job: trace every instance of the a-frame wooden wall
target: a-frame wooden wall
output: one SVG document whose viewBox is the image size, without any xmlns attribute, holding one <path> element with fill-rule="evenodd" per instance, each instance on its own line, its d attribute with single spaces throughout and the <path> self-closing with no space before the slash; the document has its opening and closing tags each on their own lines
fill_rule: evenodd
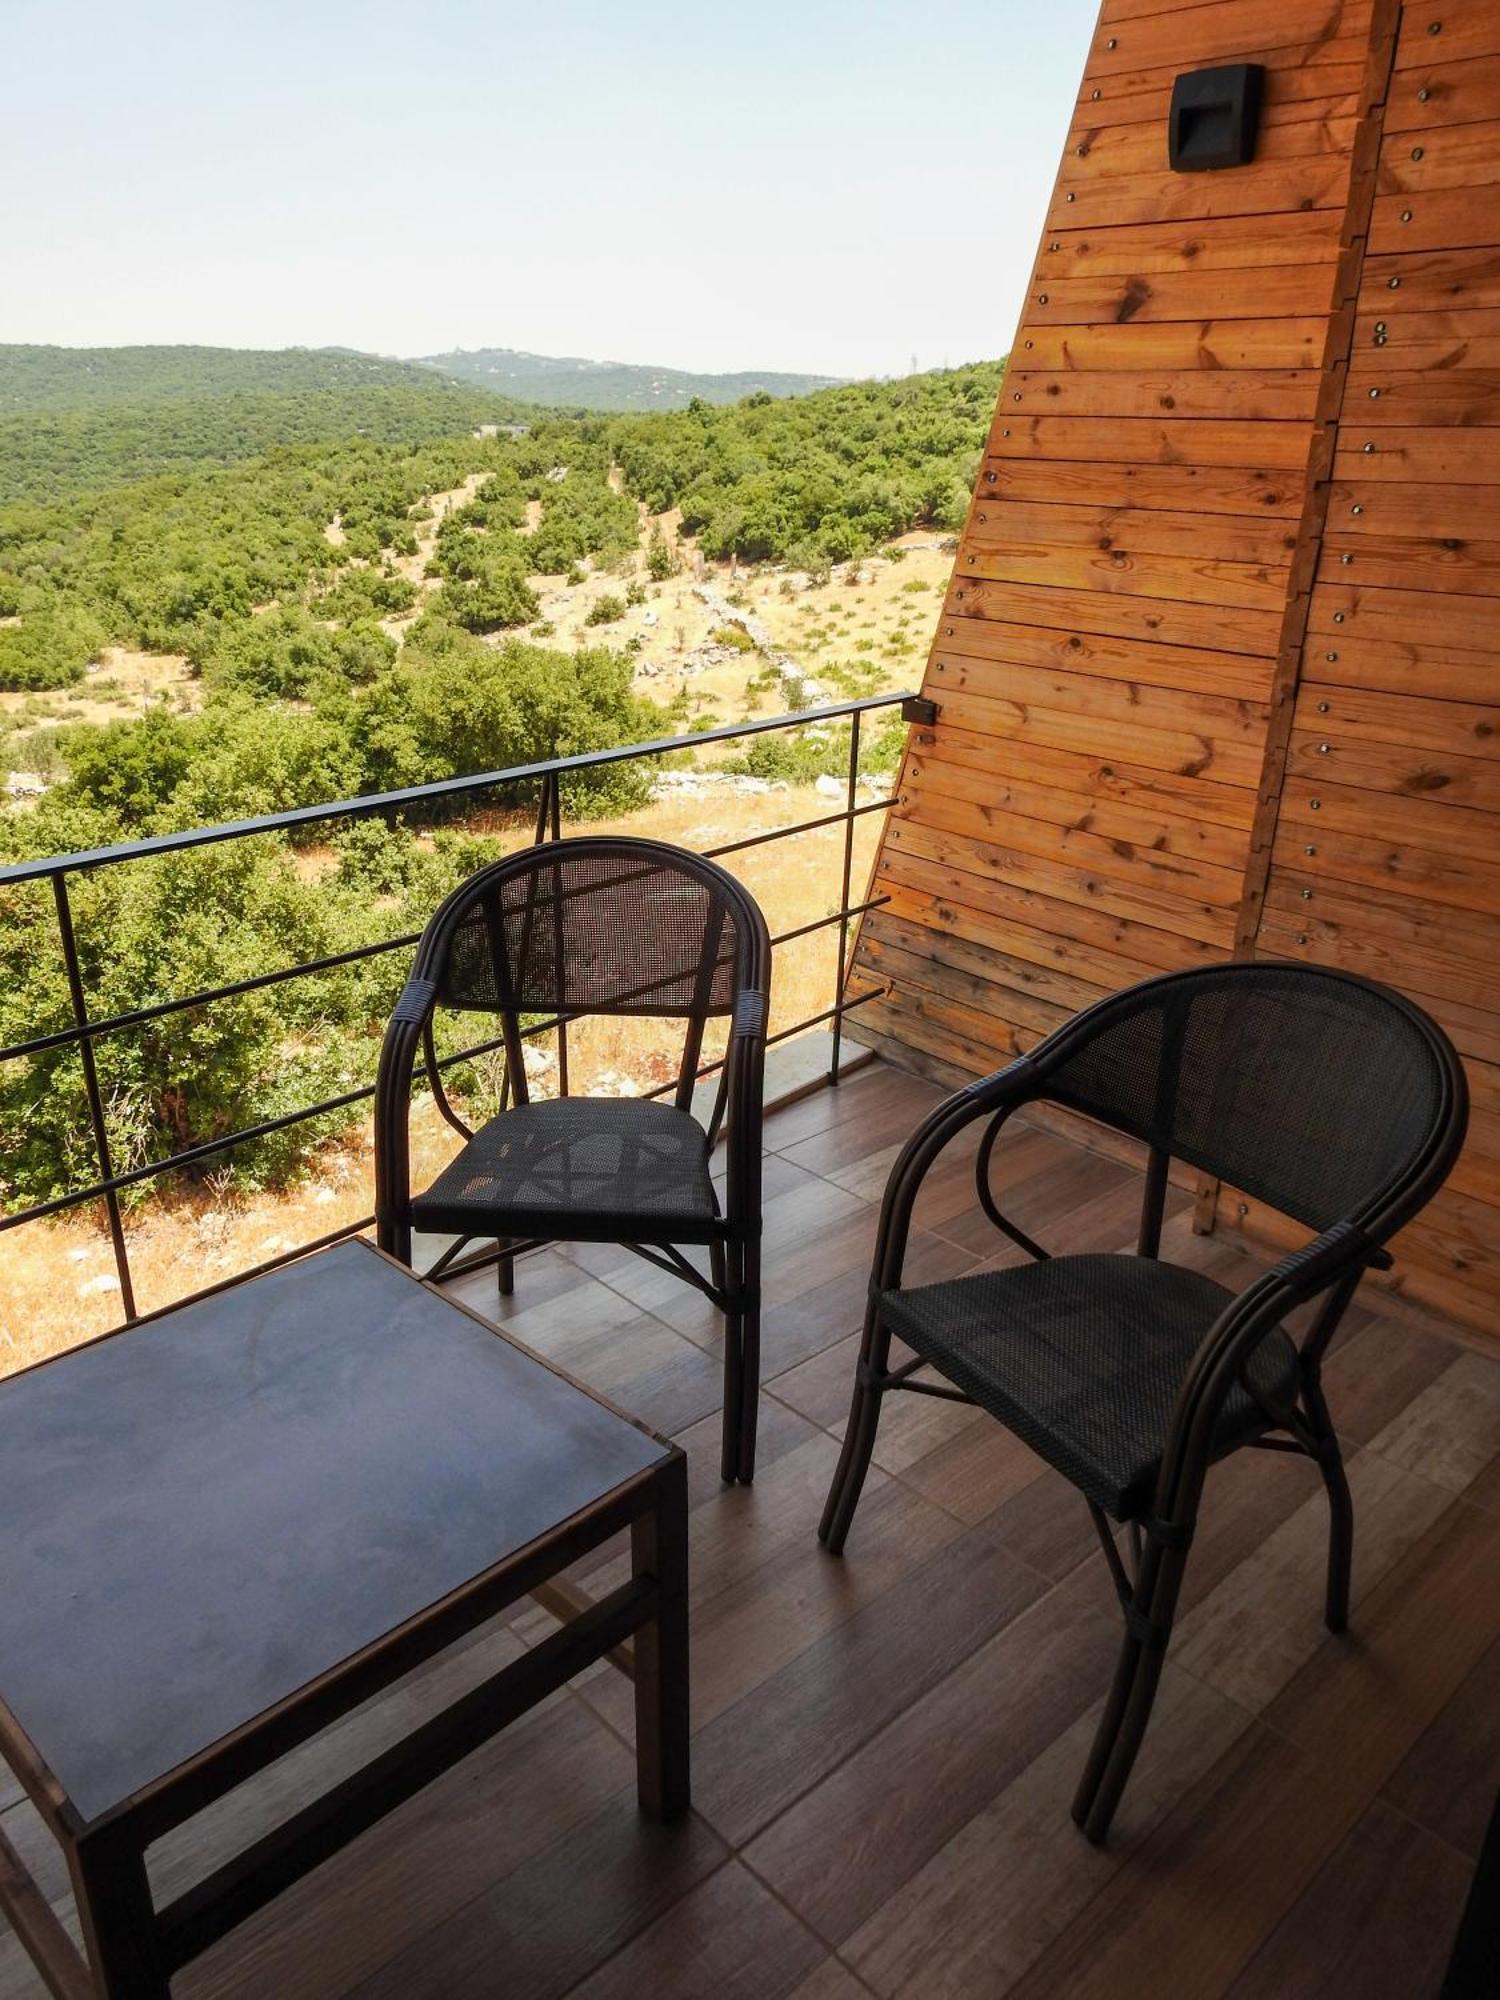
<svg viewBox="0 0 1500 2000">
<path fill-rule="evenodd" d="M 1399 1243 L 1398 1286 L 1475 1327 L 1500 1331 L 1500 313 L 1500 0 L 1105 0 L 925 683 L 940 719 L 914 731 L 874 879 L 889 902 L 862 926 L 850 991 L 881 993 L 851 1016 L 852 1031 L 900 1061 L 950 1081 L 995 1067 L 1100 994 L 1159 970 L 1256 952 L 1343 966 L 1388 980 L 1428 1004 L 1466 1055 L 1475 1102 L 1470 1145 L 1447 1191 Z M 1173 175 L 1166 168 L 1167 105 L 1178 71 L 1236 60 L 1266 65 L 1266 108 L 1255 162 L 1217 174 Z M 1203 1216 L 1279 1241 L 1280 1221 L 1229 1188 L 1203 1191 Z"/>
</svg>

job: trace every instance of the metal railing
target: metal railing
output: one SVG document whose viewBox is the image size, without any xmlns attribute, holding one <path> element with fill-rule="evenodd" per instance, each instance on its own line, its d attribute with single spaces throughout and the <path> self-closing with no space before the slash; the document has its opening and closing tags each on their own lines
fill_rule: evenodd
<svg viewBox="0 0 1500 2000">
<path fill-rule="evenodd" d="M 70 877 L 193 848 L 451 802 L 483 793 L 539 786 L 534 838 L 538 843 L 562 834 L 562 781 L 572 775 L 764 734 L 847 720 L 850 732 L 845 801 L 838 810 L 703 850 L 714 859 L 843 824 L 840 905 L 830 915 L 771 936 L 775 947 L 836 926 L 838 939 L 833 996 L 828 1008 L 777 1030 L 772 1044 L 831 1022 L 830 1084 L 840 1080 L 843 1017 L 875 993 L 845 998 L 851 923 L 885 898 L 850 904 L 856 820 L 889 809 L 894 797 L 858 802 L 862 718 L 873 710 L 898 708 L 909 721 L 926 720 L 929 705 L 912 694 L 894 693 L 614 748 L 1 866 L 0 888 L 45 881 L 51 887 L 72 1023 L 0 1049 L 0 1064 L 72 1045 L 78 1049 L 98 1173 L 81 1187 L 0 1216 L 0 1233 L 86 1205 L 103 1204 L 127 1325 L 138 1319 L 121 1192 L 197 1166 L 235 1148 L 374 1099 L 372 1082 L 119 1172 L 114 1167 L 95 1050 L 100 1041 L 150 1021 L 416 946 L 417 931 L 96 1019 L 90 1013 L 68 886 Z M 237 1272 L 231 1278 L 188 1295 L 195 1299 L 374 1226 L 372 1213 Z M 533 1024 L 527 1034 L 558 1033 L 559 1088 L 568 1089 L 566 1018 Z M 495 1050 L 501 1044 L 494 1038 L 441 1057 L 442 1070 Z M 700 1077 L 719 1068 L 718 1060 L 703 1064 Z"/>
</svg>

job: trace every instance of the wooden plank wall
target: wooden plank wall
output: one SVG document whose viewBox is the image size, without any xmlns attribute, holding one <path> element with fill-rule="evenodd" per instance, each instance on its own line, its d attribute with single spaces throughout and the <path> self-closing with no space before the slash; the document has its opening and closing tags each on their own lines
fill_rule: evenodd
<svg viewBox="0 0 1500 2000">
<path fill-rule="evenodd" d="M 1475 1325 L 1500 1326 L 1489 1288 L 1500 1188 L 1500 1024 L 1474 968 L 1495 966 L 1500 784 L 1487 682 L 1500 656 L 1500 474 L 1493 447 L 1500 393 L 1500 6 L 1492 0 L 1349 0 L 1105 0 L 923 690 L 941 705 L 936 727 L 914 731 L 873 884 L 890 901 L 864 922 L 852 967 L 853 1032 L 899 1061 L 948 1082 L 995 1067 L 1099 995 L 1151 973 L 1258 950 L 1365 969 L 1429 1000 L 1472 1060 L 1476 1137 L 1449 1193 L 1410 1234 L 1398 1282 Z M 1167 105 L 1179 70 L 1244 59 L 1267 67 L 1266 107 L 1256 161 L 1230 173 L 1180 176 L 1165 171 Z M 1217 1214 L 1274 1241 L 1279 1222 L 1223 1189 Z"/>
</svg>

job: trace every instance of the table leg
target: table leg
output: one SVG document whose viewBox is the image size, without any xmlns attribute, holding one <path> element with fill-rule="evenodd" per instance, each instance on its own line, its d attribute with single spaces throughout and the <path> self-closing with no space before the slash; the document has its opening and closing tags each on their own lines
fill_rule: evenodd
<svg viewBox="0 0 1500 2000">
<path fill-rule="evenodd" d="M 687 1504 L 686 1459 L 679 1454 L 663 1467 L 654 1481 L 654 1508 L 632 1525 L 633 1574 L 654 1576 L 660 1594 L 657 1616 L 639 1630 L 634 1639 L 638 1794 L 642 1810 L 656 1819 L 672 1819 L 686 1811 L 690 1801 L 689 1762 L 689 1716 Z"/>
<path fill-rule="evenodd" d="M 69 1859 L 94 1987 L 101 2000 L 169 2000 L 171 1983 L 160 1953 L 156 1917 L 142 1847 L 125 1822 L 82 1837 Z"/>
</svg>

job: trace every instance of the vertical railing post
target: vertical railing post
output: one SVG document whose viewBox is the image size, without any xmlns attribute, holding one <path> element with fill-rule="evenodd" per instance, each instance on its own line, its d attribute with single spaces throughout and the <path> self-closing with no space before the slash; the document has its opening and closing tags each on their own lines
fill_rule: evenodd
<svg viewBox="0 0 1500 2000">
<path fill-rule="evenodd" d="M 101 1180 L 111 1181 L 114 1171 L 95 1059 L 65 876 L 60 870 L 52 875 L 56 911 L 75 1026 L 80 1032 L 78 1043 Z M 104 1197 L 126 1322 L 136 1318 L 135 1301 L 118 1194 L 114 1188 L 107 1188 Z"/>
<path fill-rule="evenodd" d="M 560 779 L 556 770 L 549 774 L 544 788 L 543 811 L 550 838 L 554 842 L 561 838 Z M 565 1098 L 569 1095 L 568 1035 L 566 1019 L 560 1019 L 557 1031 L 558 1081 L 559 1096 Z M 561 945 L 561 915 L 560 910 L 554 920 L 559 952 L 559 971 L 563 969 Z M 564 1009 L 559 1005 L 558 1012 L 561 1017 Z M 561 894 L 560 879 L 557 887 Z"/>
<path fill-rule="evenodd" d="M 831 1057 L 828 1079 L 831 1085 L 837 1085 L 840 1079 L 841 1041 L 844 985 L 846 977 L 855 818 L 860 747 L 861 713 L 856 709 L 851 719 L 839 921 Z"/>
</svg>

